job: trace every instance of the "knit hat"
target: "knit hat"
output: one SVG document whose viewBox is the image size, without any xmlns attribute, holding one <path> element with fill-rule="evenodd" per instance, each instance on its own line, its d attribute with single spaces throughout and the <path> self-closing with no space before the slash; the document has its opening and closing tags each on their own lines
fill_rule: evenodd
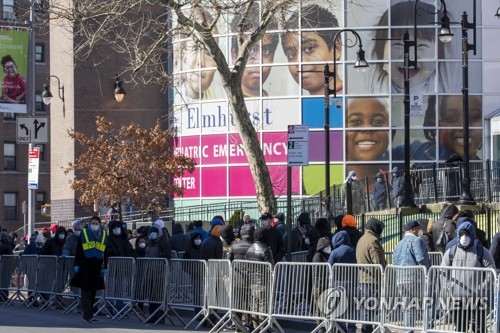
<svg viewBox="0 0 500 333">
<path fill-rule="evenodd" d="M 300 225 L 311 224 L 311 220 L 310 215 L 308 212 L 302 212 L 298 217 L 298 219 L 297 219 Z"/>
<path fill-rule="evenodd" d="M 80 226 L 82 226 L 82 220 L 80 219 L 78 219 L 72 222 L 72 228 L 75 229 L 75 227 Z"/>
<path fill-rule="evenodd" d="M 160 219 L 157 220 L 153 223 L 159 227 L 159 229 L 163 229 L 164 227 L 164 221 Z"/>
<path fill-rule="evenodd" d="M 278 219 L 280 222 L 284 222 L 285 220 L 285 215 L 282 213 L 278 213 L 274 215 L 274 218 Z"/>
<path fill-rule="evenodd" d="M 215 225 L 211 231 L 211 234 L 216 237 L 220 237 L 220 228 L 223 226 L 219 225 Z"/>
<path fill-rule="evenodd" d="M 44 243 L 45 241 L 45 239 L 43 235 L 41 234 L 37 235 L 37 236 L 35 240 L 35 243 Z"/>
<path fill-rule="evenodd" d="M 356 176 L 356 172 L 354 171 L 350 171 L 348 174 L 348 178 L 355 177 Z"/>
<path fill-rule="evenodd" d="M 212 231 L 214 227 L 217 226 L 223 226 L 224 224 L 224 223 L 221 219 L 217 218 L 213 218 L 210 224 L 210 228 Z"/>
<path fill-rule="evenodd" d="M 58 224 L 56 223 L 54 223 L 50 225 L 50 231 L 53 235 L 54 234 L 57 232 Z"/>
<path fill-rule="evenodd" d="M 355 218 L 353 215 L 347 214 L 342 219 L 341 226 L 344 227 L 356 227 L 357 225 Z"/>
<path fill-rule="evenodd" d="M 421 227 L 420 223 L 416 220 L 410 220 L 412 221 L 408 221 L 405 225 L 405 231 L 408 231 L 415 228 L 420 227 Z"/>
</svg>

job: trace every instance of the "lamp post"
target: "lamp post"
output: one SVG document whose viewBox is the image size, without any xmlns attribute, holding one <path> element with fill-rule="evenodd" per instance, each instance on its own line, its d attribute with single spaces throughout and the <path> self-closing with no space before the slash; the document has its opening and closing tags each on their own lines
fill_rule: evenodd
<svg viewBox="0 0 500 333">
<path fill-rule="evenodd" d="M 357 59 L 353 67 L 360 71 L 365 71 L 369 66 L 365 59 L 365 52 L 362 47 L 362 42 L 361 38 L 357 32 L 351 29 L 342 29 L 336 33 L 333 39 L 333 71 L 330 71 L 329 65 L 325 63 L 324 72 L 325 81 L 324 85 L 325 89 L 324 106 L 324 115 L 325 147 L 325 180 L 326 202 L 326 209 L 327 217 L 330 217 L 331 200 L 330 185 L 330 116 L 329 112 L 330 108 L 330 95 L 336 98 L 337 91 L 336 90 L 337 79 L 336 64 L 336 46 L 337 40 L 341 33 L 346 32 L 351 32 L 356 38 L 353 43 L 348 44 L 346 43 L 338 42 L 347 47 L 353 47 L 359 44 L 359 49 L 357 52 Z M 352 214 L 352 203 L 348 202 L 347 209 L 348 214 Z M 333 89 L 330 88 L 330 79 L 333 75 Z"/>
<path fill-rule="evenodd" d="M 410 68 L 417 68 L 417 6 L 420 0 L 416 0 L 414 6 L 414 33 L 413 40 L 410 40 L 409 33 L 407 30 L 403 37 L 403 49 L 404 53 L 403 57 L 404 81 L 404 195 L 400 203 L 400 207 L 415 207 L 416 205 L 414 201 L 410 172 L 410 85 L 409 76 Z M 453 35 L 450 29 L 450 21 L 447 15 L 446 5 L 443 0 L 440 0 L 442 6 L 443 16 L 441 19 L 441 28 L 439 34 L 439 39 L 445 43 L 451 41 Z M 414 59 L 410 60 L 410 48 L 414 47 Z"/>
<path fill-rule="evenodd" d="M 462 193 L 458 203 L 464 205 L 475 205 L 476 203 L 471 193 L 470 186 L 471 182 L 470 175 L 469 141 L 470 137 L 469 128 L 469 117 L 468 72 L 469 68 L 468 61 L 468 53 L 471 49 L 476 56 L 476 0 L 473 0 L 473 23 L 468 22 L 468 16 L 466 12 L 463 12 L 461 21 L 462 37 L 462 76 L 463 80 L 462 85 L 463 107 L 463 170 Z M 469 45 L 468 38 L 468 30 L 473 29 L 473 43 Z"/>
</svg>

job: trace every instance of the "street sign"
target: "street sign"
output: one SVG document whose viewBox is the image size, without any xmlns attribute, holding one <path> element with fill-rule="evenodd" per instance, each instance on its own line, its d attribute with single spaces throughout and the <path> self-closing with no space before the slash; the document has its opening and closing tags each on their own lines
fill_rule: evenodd
<svg viewBox="0 0 500 333">
<path fill-rule="evenodd" d="M 48 143 L 48 118 L 44 117 L 30 118 L 22 118 L 18 117 L 17 120 L 17 132 L 16 130 L 17 143 L 27 143 L 25 144 L 34 143 Z"/>
<path fill-rule="evenodd" d="M 28 155 L 29 160 L 28 163 L 28 189 L 38 189 L 38 185 L 39 165 L 39 158 L 40 148 L 38 147 L 30 147 Z"/>
<path fill-rule="evenodd" d="M 309 165 L 309 130 L 308 126 L 304 125 L 288 125 L 288 139 L 287 160 L 287 164 L 290 168 L 290 166 L 304 166 Z"/>
</svg>

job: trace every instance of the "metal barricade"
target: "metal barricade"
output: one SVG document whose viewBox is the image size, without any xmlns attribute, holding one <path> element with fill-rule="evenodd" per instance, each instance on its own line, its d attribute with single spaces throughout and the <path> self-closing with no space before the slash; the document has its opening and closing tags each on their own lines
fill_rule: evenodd
<svg viewBox="0 0 500 333">
<path fill-rule="evenodd" d="M 135 262 L 134 258 L 128 257 L 110 257 L 108 260 L 108 272 L 105 277 L 105 283 L 106 287 L 104 293 L 104 306 L 109 307 L 110 316 L 114 319 L 120 319 L 127 315 L 132 310 L 134 293 L 134 284 Z"/>
<path fill-rule="evenodd" d="M 423 332 L 426 318 L 425 304 L 426 286 L 426 268 L 423 266 L 396 266 L 390 265 L 385 268 L 383 294 L 380 304 L 383 317 L 382 323 L 385 327 L 410 331 L 418 330 Z"/>
<path fill-rule="evenodd" d="M 2 255 L 1 263 L 0 278 L 0 303 L 3 303 L 4 306 L 8 306 L 15 300 L 18 295 L 17 293 L 20 276 L 19 271 L 19 267 L 20 257 L 17 255 Z M 10 292 L 15 292 L 11 297 Z"/>
<path fill-rule="evenodd" d="M 276 319 L 279 318 L 289 318 L 305 320 L 315 320 L 318 325 L 315 330 L 321 327 L 328 331 L 329 329 L 329 314 L 326 308 L 327 304 L 326 297 L 331 289 L 331 266 L 327 263 L 278 263 L 275 267 L 274 271 L 273 282 L 272 312 L 271 319 L 274 325 L 282 331 Z"/>
<path fill-rule="evenodd" d="M 437 266 L 441 265 L 443 257 L 443 255 L 442 253 L 437 251 L 438 252 L 428 252 L 429 257 L 431 265 L 432 266 Z"/>
<path fill-rule="evenodd" d="M 75 274 L 74 269 L 74 262 L 75 258 L 72 256 L 68 256 L 59 259 L 59 266 L 61 274 L 59 276 L 60 283 L 63 287 L 61 292 L 57 295 L 61 297 L 61 304 L 64 308 L 63 314 L 67 314 L 72 312 L 80 303 L 80 289 L 70 285 L 71 281 Z M 66 301 L 69 300 L 69 302 Z"/>
<path fill-rule="evenodd" d="M 291 262 L 307 262 L 307 257 L 308 251 L 300 251 L 298 252 L 292 252 L 291 255 Z"/>
<path fill-rule="evenodd" d="M 342 329 L 346 326 L 354 328 L 357 323 L 368 326 L 377 326 L 378 331 L 382 329 L 379 307 L 379 301 L 382 295 L 383 275 L 383 268 L 381 265 L 359 264 L 336 264 L 332 266 L 332 290 L 328 303 L 335 305 L 333 308 L 329 309 L 331 319 L 336 327 Z"/>
<path fill-rule="evenodd" d="M 165 258 L 136 258 L 136 272 L 134 288 L 136 306 L 133 307 L 133 311 L 143 323 L 149 322 L 155 324 L 160 323 L 166 316 L 173 325 L 171 318 L 167 315 L 168 299 L 169 273 L 170 273 L 168 260 Z M 144 311 L 144 305 L 146 302 L 149 306 L 149 313 L 147 316 Z"/>
<path fill-rule="evenodd" d="M 243 313 L 246 315 L 248 322 L 250 316 L 255 330 L 264 332 L 274 325 L 274 326 L 282 331 L 277 322 L 273 323 L 271 319 L 272 293 L 273 270 L 271 263 L 243 260 L 235 260 L 232 264 L 231 310 L 231 315 L 229 319 L 232 319 L 234 324 L 242 330 L 246 332 Z"/>
<path fill-rule="evenodd" d="M 25 255 L 20 258 L 19 269 L 20 278 L 17 291 L 19 300 L 22 300 L 22 304 L 26 307 L 29 307 L 33 305 L 37 302 L 36 297 L 37 279 L 37 275 L 38 255 Z"/>
<path fill-rule="evenodd" d="M 495 296 L 498 292 L 496 272 L 492 269 L 484 268 L 472 268 L 443 266 L 430 268 L 428 275 L 428 303 L 433 304 L 430 306 L 426 332 L 466 332 L 470 329 L 474 332 L 495 332 L 496 328 L 495 321 L 495 314 L 493 310 Z"/>
<path fill-rule="evenodd" d="M 229 260 L 209 260 L 208 265 L 207 301 L 207 306 L 208 310 L 205 316 L 200 323 L 201 324 L 207 320 L 214 326 L 212 331 L 216 332 L 221 329 L 231 315 L 230 311 L 231 307 L 230 301 L 231 299 L 231 265 Z M 225 313 L 222 318 L 218 315 L 217 311 L 224 311 Z M 217 320 L 216 324 L 213 320 Z"/>
<path fill-rule="evenodd" d="M 48 309 L 53 305 L 56 304 L 56 295 L 62 290 L 58 290 L 59 285 L 58 282 L 58 257 L 56 256 L 41 255 L 38 257 L 37 274 L 37 295 L 39 300 L 42 304 L 40 310 L 44 311 Z"/>
</svg>

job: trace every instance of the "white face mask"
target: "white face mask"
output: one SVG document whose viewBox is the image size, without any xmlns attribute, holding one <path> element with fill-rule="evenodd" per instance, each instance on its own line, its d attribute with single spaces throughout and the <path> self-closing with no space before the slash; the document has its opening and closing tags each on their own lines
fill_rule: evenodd
<svg viewBox="0 0 500 333">
<path fill-rule="evenodd" d="M 157 232 L 153 232 L 149 234 L 149 238 L 152 240 L 153 240 L 157 239 L 158 235 L 158 234 Z"/>
<path fill-rule="evenodd" d="M 310 239 L 306 237 L 304 240 L 304 242 L 306 245 L 310 245 Z"/>
<path fill-rule="evenodd" d="M 377 178 L 377 182 L 380 183 L 384 182 L 383 181 L 383 179 L 381 178 Z"/>
<path fill-rule="evenodd" d="M 65 239 L 65 235 L 63 234 L 59 234 L 59 236 L 58 236 L 60 240 L 61 240 Z"/>
<path fill-rule="evenodd" d="M 469 245 L 471 241 L 470 237 L 466 235 L 464 235 L 460 237 L 460 244 L 464 247 L 470 246 Z"/>
<path fill-rule="evenodd" d="M 138 244 L 139 248 L 141 248 L 141 249 L 146 247 L 146 244 L 141 242 L 141 243 Z"/>
<path fill-rule="evenodd" d="M 194 242 L 194 244 L 198 246 L 202 243 L 201 239 L 195 239 Z"/>
<path fill-rule="evenodd" d="M 77 237 L 79 237 L 81 233 L 81 230 L 75 230 L 74 233 Z"/>
<path fill-rule="evenodd" d="M 322 248 L 324 249 L 322 251 L 327 254 L 330 254 L 332 250 L 331 251 L 331 247 L 327 246 L 329 247 Z"/>
<path fill-rule="evenodd" d="M 417 234 L 418 237 L 422 237 L 424 233 L 423 230 L 420 229 Z"/>
<path fill-rule="evenodd" d="M 114 235 L 117 236 L 121 235 L 121 228 L 113 228 L 113 230 L 112 230 Z"/>
<path fill-rule="evenodd" d="M 90 227 L 92 231 L 98 231 L 99 229 L 99 225 L 95 225 L 91 224 Z"/>
</svg>

